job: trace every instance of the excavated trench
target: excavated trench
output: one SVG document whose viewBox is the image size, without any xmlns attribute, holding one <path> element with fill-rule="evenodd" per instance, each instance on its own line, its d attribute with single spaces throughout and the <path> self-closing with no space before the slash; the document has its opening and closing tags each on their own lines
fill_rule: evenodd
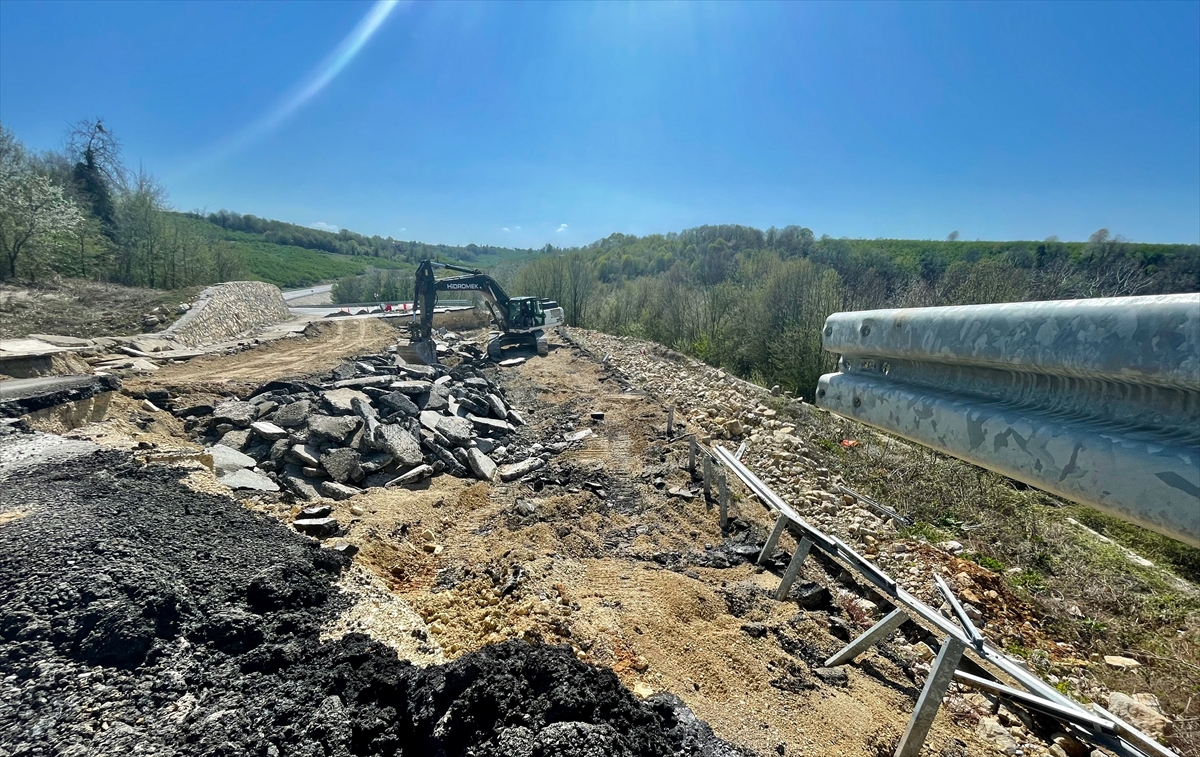
<svg viewBox="0 0 1200 757">
<path fill-rule="evenodd" d="M 186 469 L 136 464 L 128 453 L 109 450 L 0 478 L 0 512 L 18 514 L 0 524 L 0 745 L 0 756 L 162 755 L 463 755 L 517 757 L 548 755 L 745 755 L 713 736 L 711 729 L 669 693 L 639 701 L 608 670 L 578 662 L 569 648 L 516 640 L 489 646 L 444 665 L 420 668 L 398 658 L 394 650 L 357 633 L 322 642 L 320 630 L 350 603 L 334 584 L 350 559 L 297 534 L 273 518 L 254 513 L 227 497 L 203 493 L 179 483 Z"/>
</svg>

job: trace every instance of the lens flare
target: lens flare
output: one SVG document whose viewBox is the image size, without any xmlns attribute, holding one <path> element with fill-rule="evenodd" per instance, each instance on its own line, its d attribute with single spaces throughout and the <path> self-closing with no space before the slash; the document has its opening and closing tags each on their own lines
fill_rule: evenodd
<svg viewBox="0 0 1200 757">
<path fill-rule="evenodd" d="M 219 142 L 205 159 L 192 166 L 193 169 L 228 157 L 272 132 L 332 82 L 365 46 L 399 4 L 401 0 L 378 0 L 357 25 L 309 75 L 276 103 L 267 113 L 235 134 Z"/>
</svg>

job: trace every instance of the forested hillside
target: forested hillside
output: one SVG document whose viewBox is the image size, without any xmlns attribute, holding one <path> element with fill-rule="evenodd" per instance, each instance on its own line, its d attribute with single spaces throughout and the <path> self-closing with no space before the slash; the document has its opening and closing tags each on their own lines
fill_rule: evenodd
<svg viewBox="0 0 1200 757">
<path fill-rule="evenodd" d="M 456 246 L 397 240 L 390 237 L 367 236 L 345 229 L 335 232 L 221 210 L 215 214 L 187 213 L 189 217 L 206 221 L 224 232 L 242 233 L 262 242 L 350 256 L 368 257 L 409 263 L 414 266 L 423 259 L 449 260 L 475 264 L 491 265 L 501 260 L 524 257 L 533 254 L 534 250 L 527 250 L 475 245 Z"/>
<path fill-rule="evenodd" d="M 53 275 L 161 289 L 171 289 L 244 278 L 261 279 L 285 288 L 304 286 L 381 269 L 413 269 L 416 261 L 431 257 L 483 266 L 522 258 L 534 251 L 471 245 L 460 247 L 364 236 L 347 230 L 333 232 L 221 210 L 215 213 L 177 212 L 169 206 L 167 190 L 144 169 L 134 174 L 123 164 L 119 140 L 100 120 L 83 120 L 70 129 L 63 150 L 33 153 L 0 123 L 0 279 L 35 283 Z"/>
<path fill-rule="evenodd" d="M 562 250 L 534 261 L 503 277 L 514 293 L 554 297 L 565 307 L 569 323 L 654 340 L 768 385 L 775 384 L 810 399 L 819 375 L 834 368 L 834 357 L 821 351 L 821 327 L 832 312 L 889 307 L 977 304 L 1015 301 L 1200 291 L 1200 245 L 1135 244 L 1100 229 L 1086 242 L 1063 242 L 1053 237 L 1041 242 L 878 240 L 816 238 L 808 228 L 791 226 L 767 231 L 734 225 L 701 227 L 678 233 L 640 237 L 616 234 L 580 249 Z"/>
</svg>

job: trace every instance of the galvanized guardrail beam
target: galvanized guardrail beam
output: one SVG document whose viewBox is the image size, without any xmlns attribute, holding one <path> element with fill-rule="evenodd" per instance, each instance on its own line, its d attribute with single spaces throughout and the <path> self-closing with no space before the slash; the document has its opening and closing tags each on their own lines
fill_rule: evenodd
<svg viewBox="0 0 1200 757">
<path fill-rule="evenodd" d="M 1200 294 L 1173 295 L 835 313 L 825 321 L 824 348 L 840 355 L 839 372 L 820 377 L 816 405 L 1200 547 Z"/>
<path fill-rule="evenodd" d="M 966 648 L 983 662 L 992 665 L 1024 686 L 1028 693 L 1001 687 L 1018 695 L 1023 702 L 1040 705 L 1039 710 L 1067 724 L 1075 735 L 1127 757 L 1145 757 L 1149 755 L 1179 757 L 1175 752 L 1158 744 L 1141 731 L 1093 705 L 1100 718 L 1040 678 L 1022 664 L 991 645 L 968 623 L 966 631 L 901 587 L 889 576 L 872 563 L 862 558 L 837 537 L 819 531 L 800 516 L 727 449 L 716 444 L 712 449 L 713 458 L 730 471 L 770 510 L 779 515 L 776 528 L 782 520 L 802 533 L 791 563 L 799 565 L 814 547 L 878 587 L 894 605 L 895 610 L 826 662 L 826 666 L 849 660 L 894 630 L 904 615 L 920 621 L 946 635 L 942 645 L 952 647 L 942 661 L 953 657 L 943 672 L 962 678 L 955 670 Z M 909 757 L 916 754 L 944 690 L 943 682 L 934 682 L 932 670 L 895 757 Z M 781 588 L 794 578 L 787 575 L 793 569 L 790 564 L 781 581 Z"/>
</svg>

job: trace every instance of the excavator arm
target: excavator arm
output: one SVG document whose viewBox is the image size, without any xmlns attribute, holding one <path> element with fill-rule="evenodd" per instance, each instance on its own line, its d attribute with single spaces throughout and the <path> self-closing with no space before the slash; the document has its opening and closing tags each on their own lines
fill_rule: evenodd
<svg viewBox="0 0 1200 757">
<path fill-rule="evenodd" d="M 487 302 L 502 331 L 508 331 L 510 327 L 508 305 L 510 298 L 496 281 L 479 270 L 425 260 L 418 266 L 414 282 L 414 318 L 416 319 L 414 340 L 425 341 L 431 339 L 434 310 L 438 291 L 478 291 Z M 437 279 L 434 273 L 435 268 L 464 272 L 466 275 Z"/>
</svg>

